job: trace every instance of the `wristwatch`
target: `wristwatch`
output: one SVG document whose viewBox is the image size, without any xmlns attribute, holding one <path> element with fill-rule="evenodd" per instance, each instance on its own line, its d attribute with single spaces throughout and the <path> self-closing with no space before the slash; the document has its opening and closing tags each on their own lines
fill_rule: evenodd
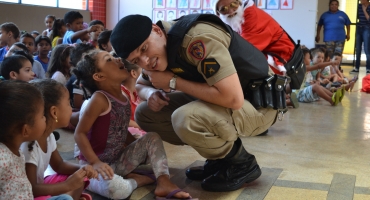
<svg viewBox="0 0 370 200">
<path fill-rule="evenodd" d="M 176 90 L 176 85 L 177 75 L 174 75 L 172 79 L 170 80 L 169 84 L 169 88 L 172 90 Z"/>
</svg>

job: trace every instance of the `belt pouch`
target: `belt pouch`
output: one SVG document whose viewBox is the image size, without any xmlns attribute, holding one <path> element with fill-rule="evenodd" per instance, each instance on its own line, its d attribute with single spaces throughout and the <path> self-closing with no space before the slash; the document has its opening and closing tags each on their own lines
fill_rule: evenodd
<svg viewBox="0 0 370 200">
<path fill-rule="evenodd" d="M 285 76 L 275 75 L 273 87 L 274 98 L 273 96 L 274 102 L 274 109 L 278 109 L 283 110 L 281 109 L 286 109 L 285 89 L 284 91 L 284 89 L 286 77 Z"/>
<path fill-rule="evenodd" d="M 263 95 L 263 107 L 266 108 L 274 108 L 273 99 L 273 84 L 274 76 L 272 76 L 265 79 L 263 84 L 262 87 L 260 87 L 262 95 Z"/>
<path fill-rule="evenodd" d="M 248 86 L 248 94 L 250 102 L 256 109 L 263 107 L 263 104 L 261 90 L 260 88 L 263 83 L 263 80 L 255 80 L 251 82 L 250 82 Z"/>
</svg>

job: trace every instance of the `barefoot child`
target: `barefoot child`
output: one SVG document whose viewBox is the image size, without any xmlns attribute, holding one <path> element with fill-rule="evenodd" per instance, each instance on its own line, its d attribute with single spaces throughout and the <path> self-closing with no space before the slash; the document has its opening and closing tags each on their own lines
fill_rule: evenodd
<svg viewBox="0 0 370 200">
<path fill-rule="evenodd" d="M 66 88 L 61 84 L 51 79 L 33 81 L 32 83 L 43 95 L 45 103 L 44 107 L 46 120 L 46 129 L 40 132 L 42 133 L 41 137 L 34 141 L 30 142 L 26 142 L 21 145 L 21 150 L 25 156 L 26 160 L 26 170 L 27 176 L 32 185 L 33 194 L 36 200 L 46 199 L 50 197 L 50 195 L 57 195 L 66 194 L 71 195 L 73 199 L 77 200 L 81 197 L 88 199 L 92 198 L 87 194 L 82 194 L 83 189 L 89 184 L 88 178 L 97 178 L 97 173 L 90 165 L 82 166 L 64 161 L 63 160 L 58 152 L 56 142 L 52 132 L 56 129 L 64 127 L 68 125 L 72 111 L 69 101 L 69 94 Z M 44 178 L 44 173 L 50 163 L 51 168 L 58 174 L 51 175 Z"/>
<path fill-rule="evenodd" d="M 89 163 L 99 172 L 99 176 L 105 179 L 103 181 L 99 181 L 92 180 L 88 189 L 106 197 L 116 199 L 123 199 L 128 197 L 135 188 L 155 182 L 154 180 L 142 175 L 132 173 L 140 164 L 144 164 L 146 161 L 150 162 L 157 181 L 157 185 L 154 192 L 157 197 L 180 198 L 190 198 L 189 194 L 181 190 L 174 184 L 170 181 L 167 160 L 162 141 L 158 134 L 153 132 L 148 133 L 137 140 L 128 132 L 128 126 L 130 119 L 130 105 L 127 98 L 122 94 L 121 87 L 121 83 L 130 75 L 121 60 L 114 57 L 106 51 L 102 51 L 92 50 L 78 63 L 77 67 L 74 71 L 82 86 L 87 88 L 93 94 L 91 98 L 83 103 L 80 113 L 80 120 L 75 131 L 75 139 L 80 149 L 80 163 Z M 129 178 L 124 180 L 122 177 Z"/>
</svg>

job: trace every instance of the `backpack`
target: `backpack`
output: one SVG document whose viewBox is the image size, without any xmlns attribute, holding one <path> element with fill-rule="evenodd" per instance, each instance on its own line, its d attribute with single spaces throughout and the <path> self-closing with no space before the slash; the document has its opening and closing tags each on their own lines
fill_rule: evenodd
<svg viewBox="0 0 370 200">
<path fill-rule="evenodd" d="M 370 93 L 370 74 L 369 74 L 365 76 L 362 81 L 362 87 L 361 91 L 363 92 Z"/>
</svg>

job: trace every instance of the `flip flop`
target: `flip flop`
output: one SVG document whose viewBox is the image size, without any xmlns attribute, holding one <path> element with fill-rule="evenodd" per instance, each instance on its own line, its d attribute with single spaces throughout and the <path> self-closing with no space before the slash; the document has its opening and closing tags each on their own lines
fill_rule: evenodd
<svg viewBox="0 0 370 200">
<path fill-rule="evenodd" d="M 80 199 L 84 198 L 86 200 L 92 200 L 92 196 L 90 194 L 86 193 L 82 193 L 80 197 Z"/>
<path fill-rule="evenodd" d="M 153 171 L 138 170 L 135 170 L 131 172 L 133 173 L 146 176 L 152 179 L 152 181 L 153 179 L 155 184 L 156 182 L 156 178 Z"/>
<path fill-rule="evenodd" d="M 290 95 L 290 101 L 294 109 L 295 108 L 299 108 L 299 104 L 296 93 L 294 92 L 293 91 Z"/>
<path fill-rule="evenodd" d="M 333 92 L 332 100 L 333 102 L 333 106 L 337 106 L 339 102 L 339 97 L 340 99 L 342 92 L 341 94 L 342 90 L 340 89 L 336 89 L 338 90 L 334 93 Z"/>
<path fill-rule="evenodd" d="M 173 196 L 175 195 L 175 194 L 184 190 L 179 189 L 175 189 L 177 190 L 174 190 L 171 192 L 165 197 L 156 197 L 156 200 L 182 200 Z M 186 197 L 186 200 L 198 200 L 198 198 L 192 198 L 190 195 L 187 199 Z"/>
<path fill-rule="evenodd" d="M 341 89 L 341 96 L 339 98 L 339 102 L 341 102 L 344 96 L 345 92 L 345 87 L 343 86 L 339 89 Z"/>
</svg>

